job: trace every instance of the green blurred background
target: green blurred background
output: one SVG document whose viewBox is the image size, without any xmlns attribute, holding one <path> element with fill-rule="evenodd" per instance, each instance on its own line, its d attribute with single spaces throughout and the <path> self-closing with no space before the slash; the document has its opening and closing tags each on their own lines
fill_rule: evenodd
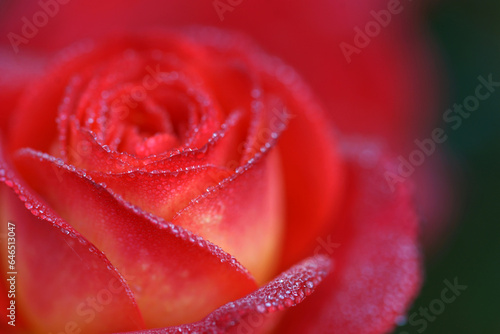
<svg viewBox="0 0 500 334">
<path fill-rule="evenodd" d="M 447 241 L 440 251 L 427 260 L 426 277 L 422 291 L 408 315 L 419 313 L 422 307 L 427 308 L 435 299 L 440 299 L 445 280 L 453 281 L 456 277 L 460 284 L 467 285 L 467 289 L 453 302 L 445 305 L 444 311 L 426 324 L 426 328 L 409 324 L 397 328 L 394 333 L 403 334 L 425 333 L 430 334 L 465 333 L 469 334 L 486 333 L 500 334 L 500 134 L 500 87 L 488 100 L 482 101 L 480 107 L 454 132 L 448 125 L 442 125 L 451 138 L 446 143 L 461 173 L 463 190 L 462 204 L 457 209 L 457 221 Z M 449 80 L 449 91 L 448 100 L 444 105 L 443 112 L 473 93 L 478 83 L 477 77 L 492 74 L 494 81 L 500 81 L 500 0 L 431 0 L 434 4 L 428 15 L 428 25 L 443 58 Z"/>
<path fill-rule="evenodd" d="M 498 90 L 475 111 L 456 131 L 445 131 L 450 134 L 448 148 L 456 158 L 462 172 L 464 193 L 456 228 L 442 250 L 427 261 L 426 277 L 422 293 L 416 301 L 408 314 L 419 313 L 420 307 L 428 307 L 433 300 L 441 298 L 441 292 L 445 286 L 443 282 L 446 278 L 452 282 L 456 276 L 460 285 L 467 285 L 467 289 L 453 302 L 446 305 L 443 312 L 427 323 L 427 327 L 407 324 L 398 328 L 394 333 L 500 333 L 500 145 L 500 90 Z M 492 74 L 493 80 L 500 81 L 500 1 L 452 0 L 439 2 L 428 15 L 430 29 L 443 55 L 449 76 L 450 89 L 447 109 L 473 93 L 478 83 L 477 77 Z M 448 130 L 450 125 L 442 125 Z M 425 318 L 419 315 L 416 320 Z"/>
</svg>

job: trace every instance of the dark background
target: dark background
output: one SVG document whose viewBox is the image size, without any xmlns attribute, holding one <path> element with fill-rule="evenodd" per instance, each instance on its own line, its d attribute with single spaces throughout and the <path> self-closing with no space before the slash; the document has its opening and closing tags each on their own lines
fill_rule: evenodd
<svg viewBox="0 0 500 334">
<path fill-rule="evenodd" d="M 500 333 L 500 193 L 500 89 L 488 99 L 455 131 L 449 131 L 449 125 L 442 125 L 451 136 L 447 144 L 461 171 L 461 180 L 464 191 L 461 205 L 455 209 L 460 212 L 453 232 L 442 249 L 428 258 L 425 283 L 422 292 L 409 313 L 418 312 L 420 307 L 428 307 L 433 300 L 440 298 L 445 278 L 452 283 L 456 276 L 460 285 L 467 285 L 467 289 L 453 302 L 445 305 L 445 310 L 432 321 L 428 321 L 427 328 L 408 324 L 397 329 L 394 333 Z M 492 74 L 494 81 L 500 81 L 500 1 L 449 0 L 438 3 L 428 14 L 428 23 L 443 56 L 449 78 L 448 108 L 472 94 L 478 84 L 477 77 Z M 424 319 L 420 316 L 414 319 Z"/>
</svg>

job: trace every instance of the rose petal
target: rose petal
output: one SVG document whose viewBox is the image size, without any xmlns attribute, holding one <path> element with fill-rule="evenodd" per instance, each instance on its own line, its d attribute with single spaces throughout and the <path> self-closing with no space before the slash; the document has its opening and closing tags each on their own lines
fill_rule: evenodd
<svg viewBox="0 0 500 334">
<path fill-rule="evenodd" d="M 199 237 L 181 228 L 157 219 L 129 205 L 118 197 L 114 197 L 102 186 L 97 184 L 84 174 L 76 173 L 71 166 L 67 166 L 49 156 L 37 153 L 30 150 L 23 150 L 16 156 L 17 165 L 25 178 L 34 189 L 43 196 L 60 215 L 105 253 L 118 270 L 125 272 L 124 277 L 129 281 L 128 274 L 136 277 L 130 283 L 140 309 L 144 312 L 146 327 L 158 327 L 196 321 L 224 303 L 242 296 L 257 288 L 255 282 L 245 269 L 233 258 L 219 248 Z"/>
<path fill-rule="evenodd" d="M 105 333 L 111 331 L 128 330 L 144 328 L 143 321 L 132 293 L 126 282 L 101 252 L 58 217 L 13 176 L 1 177 L 0 191 L 3 207 L 0 213 L 2 221 L 15 223 L 15 269 L 9 268 L 6 262 L 2 261 L 4 272 L 16 271 L 16 328 L 28 327 L 32 333 L 37 332 L 41 333 L 79 330 L 94 333 Z M 7 259 L 7 222 L 1 225 L 2 236 L 1 257 Z M 12 175 L 2 159 L 0 163 L 0 174 Z"/>
<path fill-rule="evenodd" d="M 99 144 L 93 135 L 87 132 L 80 132 L 79 135 L 77 149 L 71 152 L 72 158 L 79 166 L 83 166 L 86 170 L 98 172 L 117 173 L 133 172 L 137 171 L 148 172 L 175 172 L 184 169 L 192 168 L 194 164 L 201 166 L 206 165 L 221 165 L 234 155 L 235 138 L 237 135 L 237 126 L 241 121 L 240 113 L 233 113 L 223 125 L 219 131 L 215 132 L 211 139 L 204 145 L 198 148 L 191 148 L 168 155 L 161 155 L 140 159 L 125 152 L 113 152 Z M 237 166 L 227 166 L 234 168 Z"/>
<path fill-rule="evenodd" d="M 281 311 L 299 304 L 309 297 L 328 274 L 333 264 L 327 257 L 320 255 L 305 260 L 289 269 L 261 288 L 245 297 L 225 305 L 213 312 L 203 320 L 195 323 L 174 327 L 134 332 L 136 334 L 203 333 L 263 333 L 271 327 Z"/>
<path fill-rule="evenodd" d="M 285 240 L 282 263 L 285 267 L 290 265 L 305 256 L 305 251 L 315 242 L 315 238 L 329 226 L 335 223 L 332 219 L 335 212 L 339 207 L 343 184 L 343 167 L 336 148 L 336 140 L 323 111 L 315 102 L 305 87 L 301 86 L 301 82 L 296 77 L 296 81 L 284 82 L 277 80 L 270 86 L 263 89 L 270 91 L 287 85 L 289 94 L 284 102 L 291 117 L 288 127 L 280 139 L 278 147 L 285 168 L 283 168 L 287 210 Z M 305 228 L 304 221 L 308 222 Z"/>
<path fill-rule="evenodd" d="M 177 212 L 187 206 L 191 200 L 206 192 L 206 189 L 215 185 L 222 179 L 231 175 L 230 171 L 213 166 L 197 166 L 190 169 L 184 169 L 179 171 L 169 172 L 160 172 L 153 173 L 133 171 L 119 174 L 91 173 L 94 180 L 105 184 L 115 192 L 119 194 L 127 201 L 143 209 L 144 211 L 152 213 L 168 221 L 172 219 Z"/>
<path fill-rule="evenodd" d="M 315 252 L 331 254 L 336 263 L 336 275 L 328 277 L 318 290 L 307 302 L 290 312 L 281 323 L 280 332 L 287 333 L 329 333 L 336 332 L 348 334 L 361 333 L 376 334 L 389 332 L 394 326 L 397 317 L 403 314 L 419 289 L 421 278 L 420 274 L 421 260 L 418 244 L 418 222 L 414 212 L 414 208 L 407 185 L 398 186 L 395 192 L 391 192 L 384 175 L 387 170 L 393 168 L 382 160 L 366 159 L 372 152 L 362 150 L 350 152 L 347 179 L 347 193 L 344 212 L 338 220 L 342 223 L 331 230 L 331 234 L 319 239 L 318 246 Z"/>
<path fill-rule="evenodd" d="M 198 43 L 219 51 L 231 50 L 232 57 L 238 57 L 245 60 L 249 67 L 260 74 L 260 82 L 262 93 L 267 99 L 265 103 L 267 112 L 262 123 L 252 135 L 256 143 L 265 148 L 266 143 L 265 138 L 271 139 L 273 135 L 279 136 L 278 147 L 283 166 L 286 208 L 285 218 L 286 224 L 283 255 L 280 268 L 284 269 L 303 258 L 314 243 L 316 236 L 332 223 L 332 216 L 338 206 L 338 198 L 341 193 L 342 183 L 342 168 L 336 147 L 336 139 L 333 134 L 324 110 L 319 106 L 314 96 L 294 70 L 277 59 L 265 55 L 248 40 L 237 35 L 232 35 L 216 29 L 206 28 L 191 30 L 190 35 Z M 304 221 L 308 221 L 307 228 L 304 228 Z M 288 127 L 283 131 L 285 123 Z"/>
<path fill-rule="evenodd" d="M 458 221 L 458 216 L 464 208 L 463 204 L 465 191 L 460 168 L 461 164 L 454 160 L 452 156 L 444 150 L 438 148 L 436 152 L 427 158 L 424 164 L 415 169 L 415 174 L 411 176 L 410 181 L 415 184 L 415 196 L 419 215 L 422 217 L 421 228 L 421 242 L 426 254 L 430 260 L 441 249 L 452 229 L 453 223 Z M 403 182 L 408 181 L 403 178 Z"/>
<path fill-rule="evenodd" d="M 277 152 L 273 152 L 256 161 L 238 168 L 237 172 L 210 189 L 205 193 L 195 199 L 174 217 L 172 222 L 200 235 L 221 247 L 234 256 L 249 270 L 259 283 L 265 282 L 276 271 L 277 255 L 280 251 L 283 222 L 283 187 L 281 177 L 281 166 Z"/>
</svg>

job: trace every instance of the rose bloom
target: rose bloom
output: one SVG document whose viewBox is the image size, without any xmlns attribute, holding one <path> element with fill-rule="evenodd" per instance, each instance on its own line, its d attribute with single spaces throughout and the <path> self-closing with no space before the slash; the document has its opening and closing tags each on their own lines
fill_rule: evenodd
<svg viewBox="0 0 500 334">
<path fill-rule="evenodd" d="M 408 65 L 413 58 L 430 59 L 419 34 L 413 31 L 415 9 L 401 17 L 412 18 L 403 37 L 391 32 L 378 36 L 380 42 L 350 56 L 358 65 L 347 67 L 345 56 L 331 40 L 353 41 L 353 26 L 368 21 L 371 7 L 388 5 L 380 1 L 366 1 L 350 7 L 344 3 L 290 4 L 290 18 L 301 18 L 303 25 L 279 24 L 283 37 L 297 30 L 287 43 L 268 37 L 267 30 L 243 17 L 253 10 L 233 5 L 221 13 L 230 27 L 245 30 L 277 55 L 283 55 L 311 81 L 312 90 L 291 66 L 264 51 L 243 34 L 205 27 L 175 29 L 143 28 L 170 18 L 174 27 L 192 23 L 184 14 L 190 12 L 197 23 L 216 25 L 221 12 L 208 3 L 203 11 L 191 4 L 149 2 L 117 8 L 113 0 L 94 11 L 97 1 L 66 3 L 53 1 L 45 4 L 13 4 L 1 30 L 23 37 L 0 52 L 1 92 L 0 214 L 2 222 L 1 267 L 7 275 L 1 286 L 2 332 L 17 333 L 112 333 L 132 331 L 148 333 L 387 333 L 407 310 L 422 283 L 418 223 L 410 182 L 387 183 L 386 171 L 395 171 L 394 152 L 400 152 L 429 121 L 416 112 L 436 102 L 425 83 L 432 77 Z M 23 35 L 21 26 L 41 12 L 52 13 L 50 25 L 36 26 L 32 37 Z M 260 3 L 270 21 L 277 5 Z M 398 47 L 409 35 L 414 43 L 408 50 Z M 413 90 L 403 89 L 400 84 L 411 77 Z M 334 72 L 342 78 L 342 85 L 333 84 Z M 394 17 L 394 30 L 404 25 Z M 391 70 L 378 68 L 378 64 L 394 66 Z M 308 43 L 309 36 L 318 36 L 316 43 Z M 296 51 L 307 46 L 310 54 Z M 386 144 L 375 146 L 370 138 Z"/>
</svg>

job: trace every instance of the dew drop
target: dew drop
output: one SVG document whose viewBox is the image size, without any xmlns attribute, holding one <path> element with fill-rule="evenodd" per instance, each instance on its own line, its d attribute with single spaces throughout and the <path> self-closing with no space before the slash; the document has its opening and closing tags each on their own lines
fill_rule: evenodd
<svg viewBox="0 0 500 334">
<path fill-rule="evenodd" d="M 206 153 L 208 148 L 208 145 L 206 144 L 202 146 L 198 151 L 198 152 L 202 153 Z"/>
</svg>

